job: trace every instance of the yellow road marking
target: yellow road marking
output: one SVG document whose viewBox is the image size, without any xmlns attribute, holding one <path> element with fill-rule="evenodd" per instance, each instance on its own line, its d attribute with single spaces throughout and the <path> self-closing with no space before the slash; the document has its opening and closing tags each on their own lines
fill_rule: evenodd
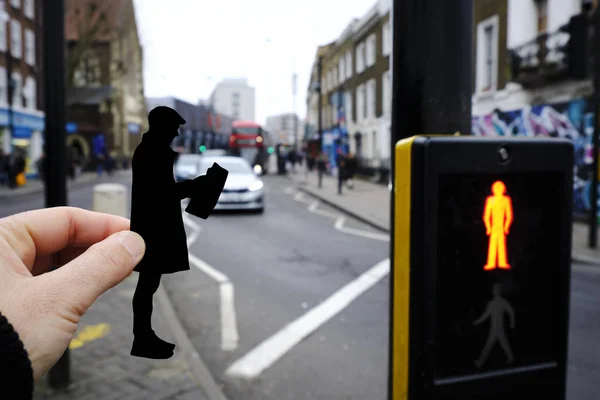
<svg viewBox="0 0 600 400">
<path fill-rule="evenodd" d="M 76 349 L 82 347 L 86 343 L 99 339 L 105 336 L 109 333 L 111 329 L 111 325 L 104 323 L 95 325 L 85 326 L 79 333 L 71 342 L 69 346 L 70 349 Z"/>
</svg>

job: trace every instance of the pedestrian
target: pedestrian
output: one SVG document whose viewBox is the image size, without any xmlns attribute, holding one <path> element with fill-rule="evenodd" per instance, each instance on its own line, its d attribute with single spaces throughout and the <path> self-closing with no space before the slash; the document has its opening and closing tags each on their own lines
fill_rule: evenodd
<svg viewBox="0 0 600 400">
<path fill-rule="evenodd" d="M 1 399 L 29 399 L 33 397 L 34 382 L 46 374 L 64 353 L 78 328 L 77 323 L 99 296 L 128 277 L 144 254 L 145 244 L 139 235 L 129 231 L 129 222 L 126 218 L 69 207 L 55 207 L 46 209 L 24 212 L 0 219 L 0 255 L 0 321 L 0 379 L 2 391 L 0 395 Z"/>
<path fill-rule="evenodd" d="M 324 152 L 320 152 L 319 156 L 317 158 L 318 181 L 318 187 L 321 188 L 322 186 L 322 182 L 323 176 L 325 173 L 327 169 L 327 160 L 328 162 L 327 156 Z"/>
<path fill-rule="evenodd" d="M 8 159 L 3 149 L 1 147 L 0 150 L 0 184 L 3 185 L 8 183 L 8 176 L 6 172 Z"/>
<path fill-rule="evenodd" d="M 346 178 L 346 158 L 342 150 L 338 148 L 337 153 L 336 161 L 338 172 L 337 170 L 338 186 L 338 194 L 341 195 L 342 193 L 342 188 Z"/>
<path fill-rule="evenodd" d="M 134 270 L 140 274 L 132 303 L 133 309 L 133 331 L 134 339 L 130 354 L 134 356 L 155 359 L 167 359 L 172 356 L 175 345 L 160 339 L 152 329 L 153 296 L 160 284 L 161 275 L 190 270 L 186 234 L 184 227 L 181 208 L 181 199 L 192 198 L 186 211 L 206 220 L 214 208 L 223 189 L 228 172 L 215 163 L 208 169 L 207 173 L 192 180 L 174 182 L 173 166 L 178 154 L 171 148 L 171 143 L 178 135 L 179 126 L 187 123 L 176 111 L 169 107 L 159 106 L 150 111 L 148 118 L 150 129 L 143 136 L 133 155 L 132 164 L 131 230 L 140 234 L 146 243 L 146 253 Z M 203 198 L 197 199 L 196 192 Z M 195 209 L 191 212 L 192 203 Z"/>
<path fill-rule="evenodd" d="M 354 184 L 353 179 L 356 172 L 357 164 L 356 157 L 354 153 L 350 153 L 346 159 L 346 179 L 347 187 L 352 190 L 354 188 Z"/>
</svg>

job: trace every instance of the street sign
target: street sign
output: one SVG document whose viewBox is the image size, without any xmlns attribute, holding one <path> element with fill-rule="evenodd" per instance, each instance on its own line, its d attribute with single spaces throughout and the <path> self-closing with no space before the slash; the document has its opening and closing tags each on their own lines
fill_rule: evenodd
<svg viewBox="0 0 600 400">
<path fill-rule="evenodd" d="M 555 400 L 565 399 L 572 216 L 573 148 L 568 140 L 528 138 L 484 138 L 461 136 L 418 136 L 398 142 L 396 146 L 394 223 L 393 230 L 391 368 L 391 399 L 515 399 L 536 397 Z"/>
</svg>

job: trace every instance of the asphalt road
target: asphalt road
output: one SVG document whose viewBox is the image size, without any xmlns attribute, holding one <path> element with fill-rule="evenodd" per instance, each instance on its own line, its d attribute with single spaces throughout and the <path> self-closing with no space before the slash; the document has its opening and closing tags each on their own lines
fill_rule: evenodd
<svg viewBox="0 0 600 400">
<path fill-rule="evenodd" d="M 193 218 L 193 223 L 201 228 L 199 232 L 187 232 L 196 239 L 190 246 L 190 252 L 219 272 L 210 275 L 193 266 L 191 271 L 165 276 L 163 282 L 192 341 L 214 375 L 224 386 L 224 391 L 230 400 L 309 399 L 360 399 L 377 400 L 386 398 L 389 308 L 387 275 L 375 283 L 338 312 L 332 311 L 332 317 L 282 351 L 283 343 L 311 321 L 302 320 L 290 330 L 281 332 L 283 327 L 318 308 L 330 296 L 387 257 L 388 243 L 356 234 L 374 231 L 348 218 L 342 223 L 350 232 L 334 228 L 336 218 L 320 214 L 325 213 L 339 214 L 321 205 L 316 205 L 307 197 L 299 198 L 289 189 L 290 181 L 277 177 L 266 177 L 267 207 L 263 215 L 232 213 L 214 214 L 206 221 Z M 600 267 L 573 264 L 572 280 L 568 390 L 568 400 L 600 399 L 600 347 L 596 345 L 600 336 Z M 233 364 L 276 333 L 280 342 L 270 342 L 259 355 L 268 358 L 278 349 L 281 354 L 270 361 L 264 370 L 255 371 L 262 358 L 251 358 L 244 366 L 257 374 L 253 379 L 228 376 L 225 372 Z M 38 193 L 0 201 L 0 217 L 27 210 L 43 207 L 43 193 Z M 223 299 L 233 300 L 235 331 L 239 336 L 236 349 L 225 349 L 223 338 L 224 321 L 233 317 L 223 310 Z M 75 187 L 69 191 L 69 205 L 91 209 L 93 182 Z M 224 288 L 229 285 L 234 289 L 233 297 Z M 114 179 L 127 184 L 127 176 Z"/>
</svg>

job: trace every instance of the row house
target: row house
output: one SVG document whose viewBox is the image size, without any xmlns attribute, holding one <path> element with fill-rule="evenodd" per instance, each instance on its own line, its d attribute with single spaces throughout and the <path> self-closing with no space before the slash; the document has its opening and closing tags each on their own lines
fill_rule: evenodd
<svg viewBox="0 0 600 400">
<path fill-rule="evenodd" d="M 585 194 L 590 192 L 592 165 L 592 135 L 594 128 L 595 113 L 592 100 L 593 88 L 592 72 L 594 68 L 592 49 L 593 38 L 592 19 L 599 0 L 474 0 L 473 51 L 474 56 L 472 110 L 472 134 L 480 136 L 501 135 L 544 136 L 568 138 L 572 140 L 575 148 L 574 191 L 575 214 L 586 214 L 590 207 L 589 197 Z"/>
<path fill-rule="evenodd" d="M 26 155 L 26 173 L 30 176 L 36 174 L 35 164 L 42 154 L 45 119 L 43 103 L 42 31 L 42 0 L 2 0 L 0 4 L 0 148 L 7 153 L 19 151 Z"/>
<path fill-rule="evenodd" d="M 131 159 L 133 152 L 139 143 L 143 132 L 147 130 L 147 110 L 144 97 L 143 72 L 143 53 L 139 38 L 133 2 L 132 0 L 105 0 L 101 2 L 93 0 L 66 0 L 65 31 L 68 57 L 67 90 L 67 142 L 72 156 L 81 161 L 84 167 L 92 168 L 100 152 L 105 152 L 126 162 Z"/>
<path fill-rule="evenodd" d="M 322 93 L 322 120 L 324 149 L 334 160 L 336 150 L 340 147 L 357 155 L 362 169 L 370 172 L 381 168 L 388 169 L 390 156 L 391 77 L 389 62 L 391 52 L 390 1 L 380 0 L 362 18 L 353 20 L 336 41 L 320 49 L 322 72 L 320 86 Z M 315 105 L 315 85 L 318 81 L 314 68 L 308 95 L 308 124 L 313 124 L 318 113 L 318 99 Z"/>
</svg>

